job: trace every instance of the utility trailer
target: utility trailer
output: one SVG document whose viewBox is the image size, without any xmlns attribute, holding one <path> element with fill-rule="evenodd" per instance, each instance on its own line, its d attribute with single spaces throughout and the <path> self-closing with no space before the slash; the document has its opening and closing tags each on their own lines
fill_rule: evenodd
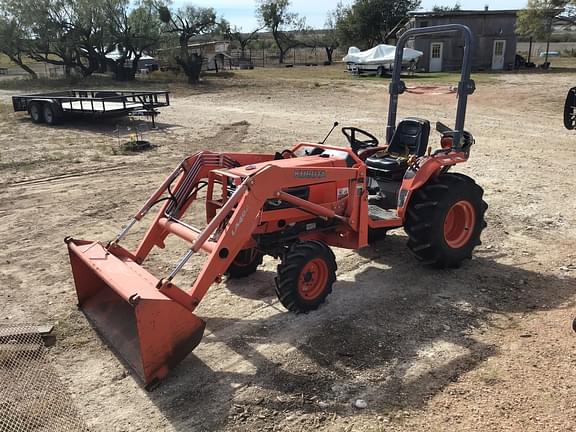
<svg viewBox="0 0 576 432">
<path fill-rule="evenodd" d="M 151 117 L 153 126 L 155 128 L 155 118 L 159 113 L 158 108 L 165 107 L 170 105 L 169 91 L 145 91 L 87 90 L 66 90 L 68 91 L 12 96 L 13 107 L 15 112 L 28 112 L 34 123 L 46 123 L 50 125 L 58 124 L 66 117 L 74 115 L 92 116 L 96 118 L 109 117 L 117 117 L 129 115 L 143 115 Z"/>
</svg>

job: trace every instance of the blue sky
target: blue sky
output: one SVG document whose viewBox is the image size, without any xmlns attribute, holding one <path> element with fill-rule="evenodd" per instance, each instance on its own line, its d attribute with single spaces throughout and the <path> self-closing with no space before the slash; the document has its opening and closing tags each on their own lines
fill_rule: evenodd
<svg viewBox="0 0 576 432">
<path fill-rule="evenodd" d="M 217 11 L 220 16 L 225 18 L 234 25 L 241 27 L 246 31 L 253 29 L 258 24 L 254 14 L 255 6 L 255 1 L 251 0 L 175 0 L 176 5 L 192 4 L 197 6 L 212 7 Z M 322 27 L 326 19 L 327 12 L 335 8 L 338 0 L 291 0 L 291 10 L 298 13 L 302 16 L 305 16 L 307 24 L 317 28 Z M 525 7 L 527 0 L 460 0 L 462 9 L 483 9 L 486 4 L 492 9 L 519 9 Z M 453 6 L 456 0 L 422 0 L 422 10 L 430 10 L 434 5 Z"/>
</svg>

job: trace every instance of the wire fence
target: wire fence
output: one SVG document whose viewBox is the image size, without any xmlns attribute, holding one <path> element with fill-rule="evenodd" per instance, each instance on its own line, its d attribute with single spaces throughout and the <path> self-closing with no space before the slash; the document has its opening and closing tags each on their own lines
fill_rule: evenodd
<svg viewBox="0 0 576 432">
<path fill-rule="evenodd" d="M 68 391 L 55 367 L 55 356 L 57 348 L 48 346 L 55 340 L 39 332 L 38 327 L 28 326 L 0 326 L 0 432 L 53 432 L 57 431 L 68 432 L 79 432 L 90 431 L 80 418 Z"/>
</svg>

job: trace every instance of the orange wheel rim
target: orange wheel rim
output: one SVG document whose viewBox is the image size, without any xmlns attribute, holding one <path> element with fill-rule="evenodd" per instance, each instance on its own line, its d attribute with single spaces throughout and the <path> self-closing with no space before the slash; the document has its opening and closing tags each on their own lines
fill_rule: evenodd
<svg viewBox="0 0 576 432">
<path fill-rule="evenodd" d="M 466 245 L 472 236 L 476 219 L 476 216 L 474 206 L 468 201 L 460 201 L 456 203 L 449 209 L 444 222 L 444 237 L 448 246 L 455 249 L 460 248 Z"/>
<path fill-rule="evenodd" d="M 305 300 L 312 301 L 319 297 L 324 290 L 328 279 L 328 267 L 325 261 L 320 258 L 315 258 L 310 261 L 303 267 L 298 280 L 298 291 L 300 296 Z"/>
</svg>

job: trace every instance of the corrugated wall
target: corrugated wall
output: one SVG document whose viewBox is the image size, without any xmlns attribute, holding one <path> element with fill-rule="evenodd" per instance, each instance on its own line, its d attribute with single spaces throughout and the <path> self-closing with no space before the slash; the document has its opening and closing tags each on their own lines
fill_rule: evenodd
<svg viewBox="0 0 576 432">
<path fill-rule="evenodd" d="M 412 25 L 418 27 L 457 23 L 469 26 L 475 34 L 473 61 L 473 70 L 491 70 L 494 40 L 506 40 L 504 68 L 513 67 L 516 51 L 516 37 L 514 32 L 517 18 L 514 14 L 498 15 L 489 15 L 438 17 L 413 17 Z M 456 37 L 424 37 L 414 40 L 414 48 L 424 53 L 417 66 L 428 71 L 430 59 L 430 47 L 432 42 L 443 42 L 443 71 L 460 69 L 462 56 L 462 38 Z"/>
</svg>

